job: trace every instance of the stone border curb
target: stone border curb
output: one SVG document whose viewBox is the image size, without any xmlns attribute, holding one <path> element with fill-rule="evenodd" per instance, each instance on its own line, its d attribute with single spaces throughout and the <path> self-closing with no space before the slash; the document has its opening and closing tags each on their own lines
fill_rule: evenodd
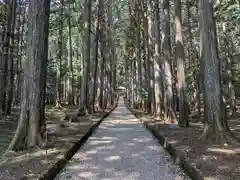
<svg viewBox="0 0 240 180">
<path fill-rule="evenodd" d="M 60 172 L 65 166 L 68 162 L 73 156 L 86 142 L 90 136 L 94 133 L 97 128 L 105 118 L 109 116 L 111 113 L 116 108 L 118 103 L 116 103 L 113 108 L 100 118 L 100 120 L 91 127 L 78 142 L 75 143 L 64 155 L 61 159 L 56 162 L 53 166 L 48 169 L 48 171 L 40 175 L 41 176 L 37 179 L 40 180 L 53 180 Z"/>
<path fill-rule="evenodd" d="M 173 144 L 169 143 L 168 139 L 161 134 L 160 133 L 157 129 L 145 122 L 144 122 L 139 118 L 138 118 L 144 125 L 149 131 L 158 141 L 162 146 L 163 148 L 167 150 L 168 153 L 172 156 L 175 161 L 184 171 L 188 176 L 194 180 L 203 180 L 205 179 L 198 169 L 189 163 L 188 159 L 187 161 L 187 157 L 185 154 L 182 150 L 176 148 Z M 127 105 L 126 105 L 129 110 L 135 115 L 131 108 Z"/>
</svg>

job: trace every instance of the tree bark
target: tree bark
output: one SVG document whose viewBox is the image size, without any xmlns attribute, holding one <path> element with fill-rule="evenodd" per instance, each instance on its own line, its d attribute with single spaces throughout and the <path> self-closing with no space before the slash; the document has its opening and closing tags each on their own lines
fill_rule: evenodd
<svg viewBox="0 0 240 180">
<path fill-rule="evenodd" d="M 13 55 L 14 51 L 13 52 L 14 46 L 14 41 L 15 35 L 14 37 L 15 31 L 15 26 L 16 12 L 16 8 L 17 4 L 16 0 L 12 0 L 11 3 L 11 22 L 11 27 L 9 33 L 11 35 L 10 42 L 10 47 L 8 50 L 8 71 L 7 80 L 6 103 L 5 113 L 6 115 L 10 115 L 11 111 L 13 96 L 13 86 L 14 80 L 13 63 L 13 57 L 17 55 Z"/>
<path fill-rule="evenodd" d="M 100 79 L 100 92 L 99 97 L 100 95 L 99 104 L 100 108 L 103 109 L 105 108 L 105 103 L 106 91 L 105 87 L 106 83 L 106 65 L 107 51 L 106 53 L 107 46 L 106 48 L 107 44 L 106 29 L 106 24 L 104 8 L 104 2 L 101 1 L 101 5 L 100 12 L 101 16 L 100 25 L 100 52 L 101 56 Z"/>
<path fill-rule="evenodd" d="M 92 1 L 90 0 L 85 0 L 84 9 L 85 22 L 84 23 L 84 28 L 83 49 L 84 47 L 83 54 L 83 72 L 82 81 L 81 94 L 81 98 L 80 107 L 84 109 L 85 113 L 89 113 L 87 111 L 89 108 L 89 89 L 88 85 L 90 66 L 90 55 L 91 44 L 90 46 L 91 40 L 90 34 L 91 32 L 91 24 L 92 6 Z"/>
<path fill-rule="evenodd" d="M 98 68 L 99 64 L 98 60 L 99 56 L 98 57 L 99 49 L 99 25 L 101 16 L 100 11 L 100 6 L 101 0 L 98 0 L 98 10 L 96 26 L 96 32 L 95 39 L 96 37 L 95 44 L 95 54 L 94 61 L 95 59 L 94 70 L 94 74 L 93 81 L 94 79 L 93 86 L 93 90 L 91 104 L 93 110 L 95 113 L 95 103 L 97 91 L 98 90 L 97 85 L 99 85 L 98 81 L 99 77 L 98 76 L 99 72 Z"/>
<path fill-rule="evenodd" d="M 35 147 L 42 144 L 41 129 L 41 115 L 43 104 L 42 96 L 45 95 L 42 93 L 43 89 L 43 77 L 46 77 L 46 69 L 45 71 L 46 66 L 48 50 L 47 46 L 48 36 L 49 11 L 50 5 L 50 0 L 32 0 L 29 4 L 28 15 L 29 19 L 28 20 L 27 50 L 27 59 L 25 65 L 25 71 L 23 89 L 23 94 L 21 102 L 21 108 L 20 117 L 17 129 L 13 139 L 9 146 L 8 150 L 18 150 L 22 149 Z"/>
<path fill-rule="evenodd" d="M 61 88 L 62 70 L 62 64 L 63 40 L 63 22 L 64 24 L 63 14 L 64 0 L 62 0 L 60 1 L 61 5 L 60 10 L 59 29 L 59 33 L 58 46 L 57 56 L 58 62 L 59 63 L 58 66 L 56 76 L 56 107 L 61 108 L 62 99 L 61 96 Z"/>
<path fill-rule="evenodd" d="M 217 49 L 215 25 L 213 17 L 212 6 L 211 2 L 207 0 L 199 0 L 200 34 L 200 56 L 202 63 L 201 63 L 203 70 L 204 76 L 204 129 L 202 137 L 210 137 L 221 144 L 228 142 L 229 138 L 229 129 L 227 126 L 227 122 L 221 120 L 221 99 L 220 76 L 220 69 L 218 51 Z"/>
<path fill-rule="evenodd" d="M 162 100 L 163 96 L 162 91 L 163 87 L 162 86 L 162 82 L 161 75 L 162 71 L 161 52 L 161 43 L 160 24 L 160 13 L 159 4 L 159 0 L 156 0 L 154 5 L 155 19 L 155 33 L 154 42 L 155 48 L 154 67 L 154 76 L 155 82 L 154 87 L 156 106 L 155 108 L 156 112 L 156 118 L 159 119 L 161 118 L 162 106 Z"/>
<path fill-rule="evenodd" d="M 3 48 L 0 61 L 0 118 L 5 110 L 6 94 L 6 80 L 7 76 L 8 58 L 8 54 L 9 42 L 10 38 L 9 33 L 11 30 L 12 9 L 12 1 L 7 3 L 6 3 L 3 8 L 4 9 L 6 13 L 6 18 L 5 16 L 4 20 L 6 24 L 2 25 L 5 26 L 5 31 L 3 31 L 2 42 L 3 40 Z"/>
<path fill-rule="evenodd" d="M 68 65 L 67 63 L 68 68 L 67 83 L 67 100 L 69 105 L 73 105 L 74 103 L 74 99 L 73 86 L 74 82 L 73 71 L 73 55 L 72 40 L 71 17 L 71 6 L 69 3 L 69 7 L 68 24 L 68 31 L 69 39 L 68 56 Z"/>
<path fill-rule="evenodd" d="M 175 0 L 175 18 L 176 34 L 175 39 L 176 37 L 176 49 L 177 69 L 177 88 L 178 96 L 179 104 L 178 102 L 179 108 L 179 120 L 178 122 L 179 126 L 184 127 L 188 127 L 189 125 L 189 123 L 188 118 L 189 120 L 188 113 L 188 105 L 186 95 L 186 86 L 185 79 L 184 60 L 184 49 L 183 45 L 182 28 L 181 6 L 181 0 Z"/>
<path fill-rule="evenodd" d="M 169 0 L 164 0 L 163 5 L 164 22 L 163 39 L 162 45 L 163 49 L 163 60 L 164 80 L 163 78 L 164 84 L 164 106 L 165 112 L 164 110 L 165 115 L 164 119 L 167 120 L 172 121 L 176 121 L 176 117 L 174 108 L 173 107 L 173 93 L 172 86 L 173 88 L 171 65 L 171 52 L 170 33 L 170 24 L 169 5 Z"/>
</svg>

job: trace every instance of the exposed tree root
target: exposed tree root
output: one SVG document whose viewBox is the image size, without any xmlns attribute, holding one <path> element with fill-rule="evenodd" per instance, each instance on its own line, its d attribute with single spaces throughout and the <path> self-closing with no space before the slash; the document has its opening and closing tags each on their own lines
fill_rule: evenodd
<svg viewBox="0 0 240 180">
<path fill-rule="evenodd" d="M 77 113 L 70 113 L 72 114 L 68 114 L 63 118 L 65 119 L 61 120 L 60 126 L 63 127 L 67 126 L 65 124 L 66 121 L 70 123 L 75 122 L 79 122 L 80 120 L 80 119 Z"/>
<path fill-rule="evenodd" d="M 101 110 L 100 106 L 99 105 L 95 105 L 94 108 L 94 114 L 96 112 L 100 112 Z"/>
<path fill-rule="evenodd" d="M 233 145 L 239 145 L 240 143 L 240 142 L 236 137 L 231 131 L 227 129 L 221 128 L 221 130 L 217 130 L 212 126 L 214 125 L 205 124 L 204 129 L 202 135 L 198 138 L 201 139 L 211 139 L 217 143 L 219 143 L 223 148 L 223 146 L 232 144 Z"/>
<path fill-rule="evenodd" d="M 55 106 L 55 108 L 60 109 L 62 109 L 62 106 L 58 101 Z"/>
<path fill-rule="evenodd" d="M 77 114 L 75 115 L 80 116 L 84 116 L 89 114 L 87 108 L 83 106 L 81 106 L 78 110 Z"/>
<path fill-rule="evenodd" d="M 154 119 L 158 121 L 162 120 L 161 116 L 156 114 L 155 113 Z"/>
<path fill-rule="evenodd" d="M 38 147 L 42 147 L 44 145 L 42 136 L 43 134 L 43 132 L 41 132 L 41 128 L 40 128 L 35 131 L 39 131 L 34 135 L 34 134 L 31 133 L 30 128 L 36 128 L 34 127 L 30 127 L 29 121 L 30 114 L 29 116 L 30 111 L 25 108 L 26 109 L 22 109 L 23 111 L 20 116 L 20 117 L 17 129 L 11 142 L 7 150 L 6 149 L 6 153 L 9 151 L 22 151 L 27 149 L 27 150 Z M 34 136 L 35 139 L 30 139 Z"/>
</svg>

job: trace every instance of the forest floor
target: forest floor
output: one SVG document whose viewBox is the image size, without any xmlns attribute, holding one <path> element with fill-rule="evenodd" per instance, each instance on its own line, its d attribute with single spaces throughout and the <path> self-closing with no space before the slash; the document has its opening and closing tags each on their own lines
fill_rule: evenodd
<svg viewBox="0 0 240 180">
<path fill-rule="evenodd" d="M 50 147 L 43 149 L 37 149 L 31 152 L 26 151 L 24 152 L 12 152 L 5 156 L 0 159 L 0 179 L 9 180 L 37 179 L 39 175 L 47 171 L 51 167 L 60 159 L 62 158 L 66 151 L 70 149 L 76 142 L 80 140 L 83 135 L 88 131 L 91 126 L 99 120 L 106 112 L 100 112 L 95 114 L 90 117 L 81 117 L 80 122 L 69 123 L 67 127 L 60 127 L 60 120 L 63 119 L 66 114 L 75 112 L 77 107 L 71 107 L 67 108 L 57 109 L 53 107 L 48 107 L 46 111 L 47 124 L 47 128 L 49 133 L 48 138 L 48 143 Z M 13 115 L 0 121 L 0 157 L 8 146 L 16 129 L 19 115 L 19 110 L 15 109 Z"/>
<path fill-rule="evenodd" d="M 150 124 L 159 130 L 169 141 L 176 149 L 180 149 L 187 155 L 188 161 L 198 169 L 207 180 L 240 180 L 240 146 L 236 145 L 230 145 L 222 147 L 218 144 L 216 144 L 213 140 L 209 139 L 199 139 L 203 131 L 203 123 L 198 119 L 190 119 L 191 124 L 191 128 L 181 128 L 176 125 L 172 124 L 164 124 L 164 122 L 155 120 L 153 117 L 139 110 L 133 109 L 134 114 L 144 122 Z M 230 118 L 228 121 L 232 131 L 236 136 L 240 137 L 240 116 L 235 118 Z M 238 107 L 238 111 L 240 111 L 240 107 Z"/>
</svg>

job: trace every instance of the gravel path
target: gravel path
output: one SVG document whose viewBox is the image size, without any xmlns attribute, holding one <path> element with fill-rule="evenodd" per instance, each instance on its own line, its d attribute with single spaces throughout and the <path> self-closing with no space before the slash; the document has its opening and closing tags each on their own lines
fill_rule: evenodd
<svg viewBox="0 0 240 180">
<path fill-rule="evenodd" d="M 191 179 L 186 176 L 180 168 L 176 165 L 168 154 L 158 143 L 141 123 L 126 107 L 123 102 L 123 99 L 120 99 L 118 107 L 102 122 L 96 132 L 88 140 L 84 146 L 74 156 L 63 171 L 58 175 L 57 180 L 64 180 L 68 179 L 77 180 L 186 180 Z"/>
</svg>

